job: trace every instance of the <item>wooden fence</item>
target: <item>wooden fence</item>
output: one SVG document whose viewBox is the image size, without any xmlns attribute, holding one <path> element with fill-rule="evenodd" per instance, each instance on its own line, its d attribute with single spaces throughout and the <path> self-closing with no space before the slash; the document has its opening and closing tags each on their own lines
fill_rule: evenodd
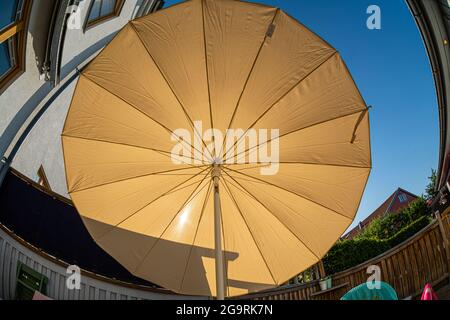
<svg viewBox="0 0 450 320">
<path fill-rule="evenodd" d="M 333 288 L 324 291 L 320 291 L 319 280 L 314 280 L 307 283 L 286 286 L 240 297 L 245 299 L 266 300 L 336 300 L 343 296 L 348 290 L 366 281 L 370 275 L 367 270 L 369 266 L 377 265 L 381 272 L 381 280 L 388 283 L 394 287 L 400 299 L 419 296 L 427 282 L 435 285 L 444 281 L 448 282 L 449 274 L 449 252 L 448 243 L 450 236 L 449 213 L 445 212 L 442 216 L 437 215 L 435 220 L 429 225 L 411 238 L 379 256 L 347 270 L 332 275 Z"/>
</svg>

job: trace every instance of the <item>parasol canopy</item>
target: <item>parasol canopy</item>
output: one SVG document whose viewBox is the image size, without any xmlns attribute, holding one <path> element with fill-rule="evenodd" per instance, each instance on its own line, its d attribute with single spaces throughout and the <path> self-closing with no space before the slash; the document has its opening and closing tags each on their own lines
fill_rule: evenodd
<svg viewBox="0 0 450 320">
<path fill-rule="evenodd" d="M 369 121 L 367 108 L 346 66 L 334 48 L 281 10 L 257 4 L 228 0 L 193 0 L 184 2 L 128 23 L 80 75 L 62 135 L 68 191 L 89 232 L 99 245 L 133 274 L 179 293 L 198 295 L 234 296 L 277 286 L 319 261 L 352 222 L 357 211 L 371 168 Z"/>
</svg>

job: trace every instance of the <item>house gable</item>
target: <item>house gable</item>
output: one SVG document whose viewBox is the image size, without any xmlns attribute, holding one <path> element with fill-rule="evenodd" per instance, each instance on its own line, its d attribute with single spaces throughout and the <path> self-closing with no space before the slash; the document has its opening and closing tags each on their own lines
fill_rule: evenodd
<svg viewBox="0 0 450 320">
<path fill-rule="evenodd" d="M 398 188 L 395 192 L 388 197 L 380 206 L 365 219 L 363 221 L 359 222 L 357 226 L 352 229 L 346 234 L 341 238 L 346 239 L 351 239 L 358 235 L 361 231 L 375 219 L 385 215 L 399 212 L 402 209 L 406 207 L 413 201 L 419 197 L 401 188 Z"/>
</svg>

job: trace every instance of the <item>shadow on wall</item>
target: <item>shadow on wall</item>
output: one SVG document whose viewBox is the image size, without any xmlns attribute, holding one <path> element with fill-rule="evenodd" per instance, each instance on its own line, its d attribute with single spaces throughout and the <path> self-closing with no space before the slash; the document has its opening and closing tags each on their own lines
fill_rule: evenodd
<svg viewBox="0 0 450 320">
<path fill-rule="evenodd" d="M 74 207 L 36 188 L 31 180 L 24 180 L 11 172 L 11 169 L 5 178 L 4 182 L 0 188 L 0 223 L 6 226 L 16 234 L 39 249 L 68 263 L 77 265 L 83 269 L 112 278 L 141 285 L 153 286 L 153 284 L 133 276 L 129 272 L 95 244 Z"/>
<path fill-rule="evenodd" d="M 117 32 L 113 32 L 100 40 L 75 56 L 69 61 L 61 68 L 61 79 L 63 79 L 67 76 L 74 70 L 83 62 L 90 58 L 91 56 L 104 47 L 113 39 Z"/>
<path fill-rule="evenodd" d="M 93 220 L 85 219 L 86 224 L 92 232 L 102 230 L 103 237 L 96 243 L 92 238 L 74 207 L 36 188 L 34 184 L 19 177 L 10 170 L 0 190 L 0 223 L 6 226 L 16 234 L 45 252 L 57 257 L 70 264 L 75 264 L 84 269 L 112 278 L 143 285 L 153 285 L 148 282 L 131 274 L 128 270 L 134 270 L 136 275 L 143 276 L 164 287 L 177 291 L 181 289 L 195 295 L 211 295 L 211 291 L 208 281 L 205 266 L 206 261 L 212 263 L 216 253 L 213 249 L 190 245 L 156 238 L 118 228 Z M 248 282 L 229 279 L 227 284 L 231 287 L 244 289 L 251 292 L 266 289 L 273 286 L 268 284 Z M 238 259 L 239 255 L 234 252 L 224 252 L 225 264 Z M 106 247 L 106 242 L 108 246 L 108 254 L 100 247 Z M 118 259 L 122 265 L 112 258 Z"/>
<path fill-rule="evenodd" d="M 213 262 L 215 258 L 215 249 L 176 242 L 150 236 L 111 226 L 88 218 L 82 218 L 91 234 L 100 234 L 96 241 L 99 246 L 103 248 L 114 258 L 121 262 L 121 264 L 136 275 L 148 279 L 157 284 L 177 292 L 186 292 L 193 295 L 213 295 L 207 279 L 207 272 L 204 265 L 206 260 Z M 225 264 L 238 258 L 238 253 L 224 251 L 224 258 Z"/>
<path fill-rule="evenodd" d="M 32 38 L 32 43 L 35 55 L 36 64 L 38 69 L 41 74 L 42 72 L 46 57 L 46 51 L 48 36 L 49 36 L 50 26 L 52 19 L 53 11 L 57 1 L 53 0 L 41 0 L 33 2 L 32 15 L 30 19 L 29 28 L 29 32 Z"/>
<path fill-rule="evenodd" d="M 51 82 L 46 82 L 35 91 L 27 101 L 24 101 L 22 106 L 0 136 L 0 154 L 4 154 L 20 129 L 41 102 L 52 90 L 54 88 Z M 115 34 L 114 33 L 99 41 L 83 51 L 69 61 L 63 68 L 62 80 L 63 79 L 78 66 L 111 41 Z M 61 89 L 54 93 L 54 95 L 48 101 L 52 101 L 57 98 L 69 83 L 64 84 L 66 85 L 60 87 Z M 33 120 L 33 123 L 36 123 L 41 115 L 51 106 L 51 102 L 45 106 L 43 110 L 37 114 L 38 118 Z M 13 150 L 17 151 L 20 148 L 20 144 L 16 144 Z M 11 162 L 15 155 L 13 151 L 9 157 Z M 30 126 L 24 133 L 25 138 L 31 128 Z M 11 86 L 10 90 L 15 90 L 15 88 Z M 24 138 L 20 140 L 23 142 Z"/>
</svg>

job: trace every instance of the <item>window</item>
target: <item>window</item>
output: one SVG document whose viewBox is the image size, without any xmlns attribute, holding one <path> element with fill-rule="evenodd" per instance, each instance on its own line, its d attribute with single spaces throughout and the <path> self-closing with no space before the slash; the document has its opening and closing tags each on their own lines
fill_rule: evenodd
<svg viewBox="0 0 450 320">
<path fill-rule="evenodd" d="M 14 49 L 14 38 L 11 38 L 0 44 L 0 75 L 3 76 L 7 74 L 15 65 L 14 56 L 11 49 Z"/>
<path fill-rule="evenodd" d="M 135 19 L 149 14 L 158 10 L 164 5 L 164 1 L 158 0 L 142 0 L 136 4 L 135 12 L 132 17 Z"/>
<path fill-rule="evenodd" d="M 398 199 L 399 197 L 400 202 L 403 203 L 407 201 L 407 197 L 406 195 L 402 193 L 403 194 L 399 194 Z"/>
<path fill-rule="evenodd" d="M 46 176 L 45 171 L 42 165 L 41 165 L 38 171 L 38 184 L 45 188 L 49 190 L 51 190 L 50 184 Z"/>
<path fill-rule="evenodd" d="M 31 6 L 31 0 L 0 0 L 0 92 L 6 88 L 18 74 L 24 70 L 24 60 L 26 33 L 26 24 Z"/>
<path fill-rule="evenodd" d="M 18 261 L 17 266 L 16 285 L 15 300 L 32 300 L 36 292 L 45 294 L 47 290 L 48 278 L 44 275 L 29 267 L 22 262 Z"/>
<path fill-rule="evenodd" d="M 113 17 L 119 16 L 124 3 L 124 0 L 92 0 L 87 21 L 86 28 L 88 28 Z"/>
</svg>

